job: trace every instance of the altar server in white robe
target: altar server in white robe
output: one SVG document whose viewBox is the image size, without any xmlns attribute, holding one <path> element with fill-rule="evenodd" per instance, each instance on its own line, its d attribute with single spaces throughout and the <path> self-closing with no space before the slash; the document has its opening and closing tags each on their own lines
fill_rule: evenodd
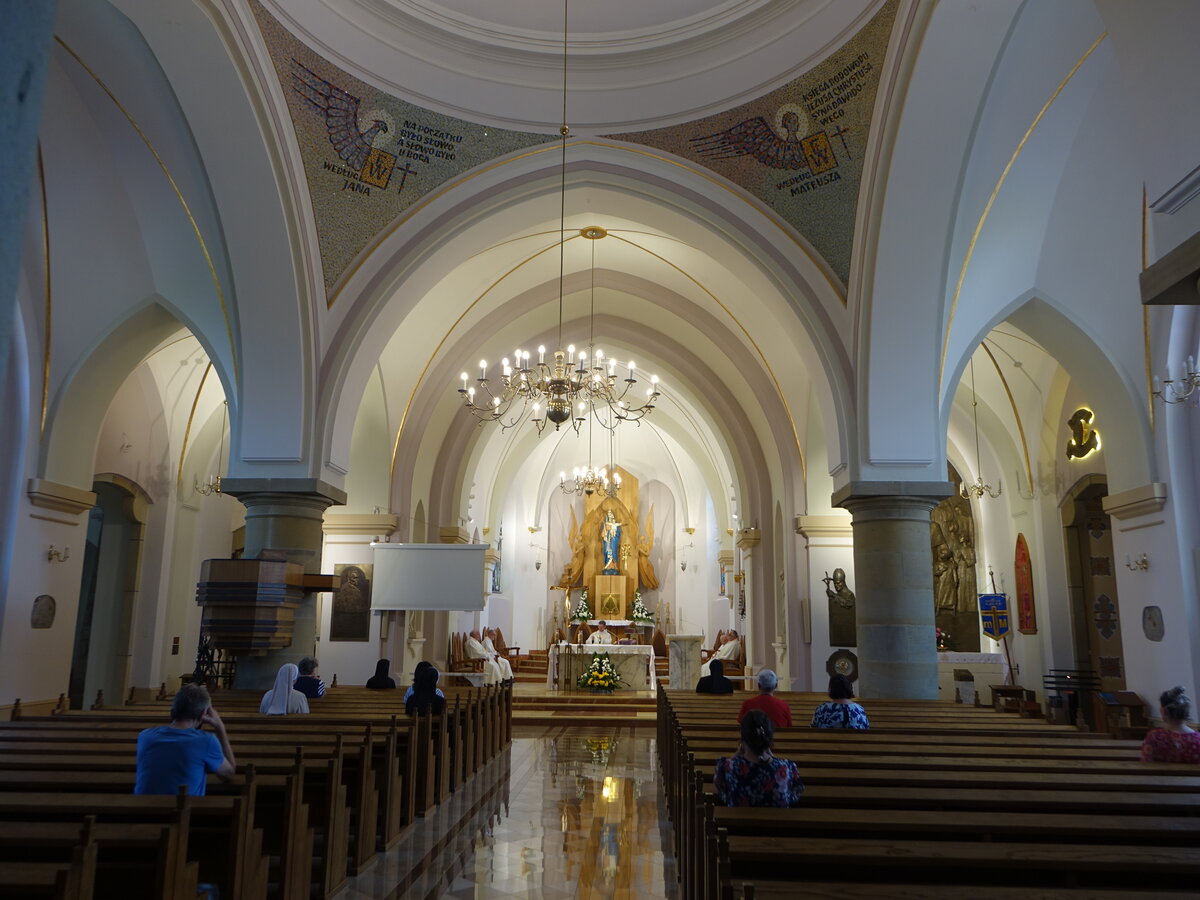
<svg viewBox="0 0 1200 900">
<path fill-rule="evenodd" d="M 499 668 L 503 680 L 511 680 L 514 678 L 510 662 L 498 652 L 494 643 L 496 634 L 495 629 L 489 628 L 485 630 L 482 643 L 485 649 L 493 655 L 493 659 Z"/>
<path fill-rule="evenodd" d="M 730 630 L 726 635 L 724 641 L 710 659 L 715 659 L 736 661 L 740 658 L 741 645 L 739 636 L 735 630 Z M 701 665 L 702 677 L 710 674 L 708 661 Z"/>
<path fill-rule="evenodd" d="M 606 621 L 600 621 L 597 626 L 597 630 L 590 634 L 585 643 L 591 645 L 612 645 L 614 641 L 613 635 L 607 629 Z"/>
<path fill-rule="evenodd" d="M 471 631 L 465 643 L 464 649 L 469 659 L 483 659 L 484 684 L 488 685 L 495 684 L 501 681 L 501 671 L 495 660 L 495 654 L 489 652 L 483 645 L 479 630 Z"/>
</svg>

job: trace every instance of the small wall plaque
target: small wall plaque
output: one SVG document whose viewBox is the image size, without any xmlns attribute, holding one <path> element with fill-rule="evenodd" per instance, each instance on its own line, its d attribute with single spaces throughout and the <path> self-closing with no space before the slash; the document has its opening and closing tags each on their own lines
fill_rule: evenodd
<svg viewBox="0 0 1200 900">
<path fill-rule="evenodd" d="M 1147 639 L 1154 642 L 1159 642 L 1163 640 L 1165 630 L 1162 613 L 1159 606 L 1151 605 L 1143 608 L 1142 619 L 1143 630 Z"/>
<path fill-rule="evenodd" d="M 51 595 L 40 595 L 34 599 L 31 614 L 31 627 L 35 629 L 47 629 L 51 627 L 54 621 L 56 612 L 56 601 Z"/>
</svg>

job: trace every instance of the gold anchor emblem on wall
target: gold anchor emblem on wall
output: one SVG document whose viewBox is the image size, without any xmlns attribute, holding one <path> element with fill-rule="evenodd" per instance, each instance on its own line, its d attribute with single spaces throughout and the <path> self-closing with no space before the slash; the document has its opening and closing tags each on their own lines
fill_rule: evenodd
<svg viewBox="0 0 1200 900">
<path fill-rule="evenodd" d="M 1067 422 L 1073 436 L 1068 442 L 1065 455 L 1069 458 L 1080 459 L 1101 448 L 1099 432 L 1093 427 L 1094 413 L 1088 408 L 1078 408 Z"/>
</svg>

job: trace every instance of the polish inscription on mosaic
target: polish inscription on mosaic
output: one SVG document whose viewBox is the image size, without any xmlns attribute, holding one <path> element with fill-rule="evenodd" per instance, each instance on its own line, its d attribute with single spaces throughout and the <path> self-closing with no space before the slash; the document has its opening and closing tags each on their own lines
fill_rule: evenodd
<svg viewBox="0 0 1200 900">
<path fill-rule="evenodd" d="M 725 112 L 681 125 L 648 131 L 610 135 L 612 139 L 645 145 L 666 151 L 713 170 L 765 202 L 810 242 L 844 284 L 847 280 L 855 227 L 855 210 L 876 93 L 898 4 L 890 2 L 862 29 L 832 55 L 800 77 L 758 99 Z"/>
<path fill-rule="evenodd" d="M 518 132 L 490 127 L 434 112 L 379 91 L 331 64 L 294 37 L 257 2 L 250 3 L 285 95 L 301 154 L 317 227 L 326 296 L 330 303 L 357 260 L 371 249 L 376 237 L 401 214 L 428 193 L 477 166 L 502 156 L 558 139 L 557 135 Z"/>
</svg>

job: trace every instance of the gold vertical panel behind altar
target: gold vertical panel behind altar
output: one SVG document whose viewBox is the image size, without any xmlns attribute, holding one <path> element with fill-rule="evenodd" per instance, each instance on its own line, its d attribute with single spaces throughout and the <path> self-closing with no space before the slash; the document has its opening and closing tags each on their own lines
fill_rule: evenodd
<svg viewBox="0 0 1200 900">
<path fill-rule="evenodd" d="M 710 169 L 762 200 L 809 241 L 844 285 L 847 281 L 855 228 L 855 212 L 876 95 L 898 5 L 892 0 L 838 50 L 796 79 L 748 103 L 706 118 L 655 130 L 609 135 L 615 139 L 658 148 Z"/>
<path fill-rule="evenodd" d="M 517 132 L 482 125 L 431 111 L 377 90 L 332 64 L 299 41 L 256 0 L 250 2 L 285 97 L 304 166 L 317 231 L 327 299 L 333 297 L 359 256 L 367 252 L 374 238 L 408 208 L 436 188 L 478 165 L 522 149 L 558 139 L 556 135 Z"/>
<path fill-rule="evenodd" d="M 598 579 L 603 576 L 603 563 L 600 546 L 600 532 L 606 512 L 612 510 L 621 528 L 619 559 L 620 575 L 625 581 L 624 595 L 626 606 L 631 602 L 638 585 L 638 541 L 641 534 L 637 512 L 639 507 L 639 480 L 622 468 L 616 467 L 613 473 L 619 473 L 622 479 L 620 493 L 610 498 L 601 491 L 585 497 L 583 522 L 581 527 L 585 542 L 584 584 L 588 589 L 594 613 L 602 619 L 598 602 L 600 598 Z"/>
</svg>

